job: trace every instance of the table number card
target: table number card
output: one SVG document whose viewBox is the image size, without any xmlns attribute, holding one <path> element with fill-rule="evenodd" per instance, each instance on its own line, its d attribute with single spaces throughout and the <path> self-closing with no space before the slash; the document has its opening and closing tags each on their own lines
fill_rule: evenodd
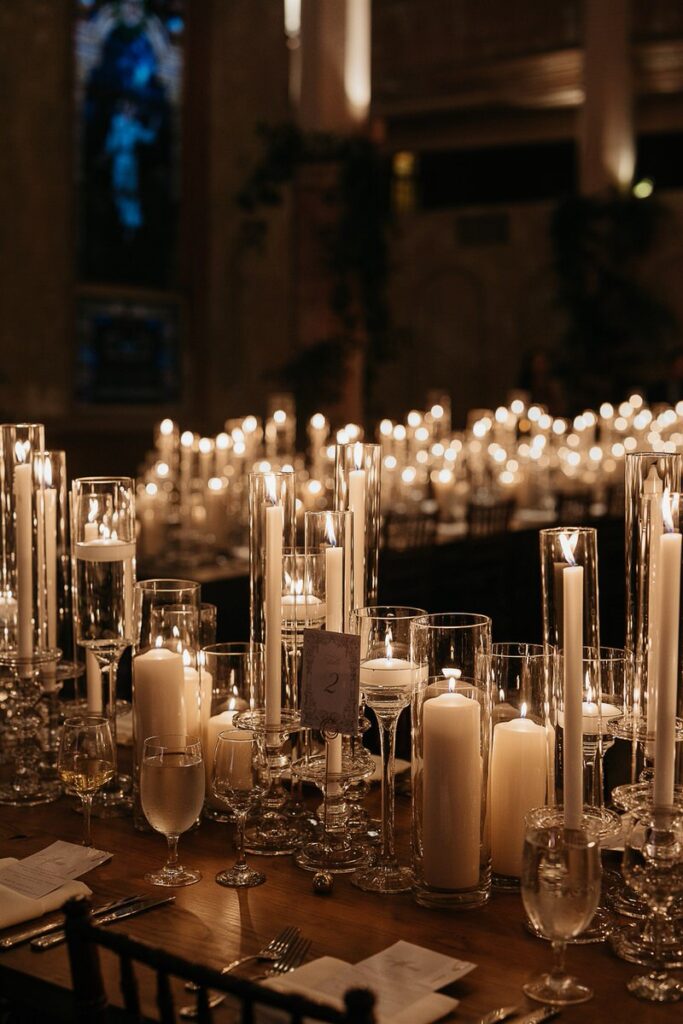
<svg viewBox="0 0 683 1024">
<path fill-rule="evenodd" d="M 312 629 L 304 629 L 302 679 L 301 722 L 303 726 L 316 729 L 330 729 L 345 735 L 355 735 L 358 730 L 359 704 L 360 636 Z"/>
</svg>

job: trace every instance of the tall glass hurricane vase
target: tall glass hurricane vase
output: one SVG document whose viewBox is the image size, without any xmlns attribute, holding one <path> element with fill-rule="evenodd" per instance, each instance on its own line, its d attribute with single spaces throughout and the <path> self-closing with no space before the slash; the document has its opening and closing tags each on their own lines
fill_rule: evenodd
<svg viewBox="0 0 683 1024">
<path fill-rule="evenodd" d="M 125 649 L 132 644 L 136 546 L 135 494 L 133 482 L 129 477 L 87 477 L 74 479 L 72 487 L 72 536 L 74 611 L 74 632 L 76 643 L 94 655 L 99 671 L 89 673 L 87 688 L 87 709 L 90 714 L 103 714 L 109 719 L 113 740 L 116 745 L 116 680 L 118 664 Z M 93 813 L 100 816 L 118 815 L 130 810 L 130 800 L 118 775 L 96 797 Z"/>
<path fill-rule="evenodd" d="M 399 864 L 395 851 L 394 832 L 394 764 L 397 723 L 402 710 L 410 704 L 412 696 L 426 672 L 423 665 L 413 657 L 411 645 L 411 623 L 426 613 L 421 609 L 397 606 L 372 606 L 355 610 L 353 618 L 356 631 L 360 636 L 360 686 L 366 705 L 374 710 L 380 727 L 382 766 L 382 848 L 375 864 L 358 871 L 352 878 L 353 884 L 366 891 L 390 894 L 410 890 L 413 880 L 411 868 Z"/>
</svg>

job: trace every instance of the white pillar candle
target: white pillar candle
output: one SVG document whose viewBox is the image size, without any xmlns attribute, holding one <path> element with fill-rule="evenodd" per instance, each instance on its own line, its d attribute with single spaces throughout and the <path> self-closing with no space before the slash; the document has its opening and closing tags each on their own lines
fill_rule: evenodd
<svg viewBox="0 0 683 1024">
<path fill-rule="evenodd" d="M 657 655 L 657 710 L 655 740 L 654 791 L 654 803 L 656 807 L 673 805 L 674 790 L 675 741 L 680 611 L 681 534 L 677 532 L 667 532 L 660 537 L 658 558 L 659 592 L 658 609 L 659 613 Z"/>
<path fill-rule="evenodd" d="M 569 829 L 578 829 L 581 823 L 583 807 L 583 750 L 582 717 L 583 657 L 583 567 L 571 565 L 563 570 L 564 707 L 563 730 L 563 791 L 565 827 Z"/>
<path fill-rule="evenodd" d="M 364 606 L 365 602 L 365 498 L 366 476 L 365 469 L 355 468 L 349 472 L 349 507 L 354 513 L 353 520 L 354 524 L 353 531 L 354 538 L 353 557 L 353 600 L 355 608 Z M 358 454 L 358 460 L 362 459 L 362 445 L 358 445 L 354 449 Z"/>
<path fill-rule="evenodd" d="M 420 671 L 415 662 L 390 656 L 370 659 L 360 664 L 360 684 L 367 696 L 381 694 L 382 690 L 402 690 L 411 691 L 420 679 Z"/>
<path fill-rule="evenodd" d="M 183 675 L 184 683 L 185 723 L 184 732 L 188 735 L 200 736 L 201 724 L 201 702 L 200 675 L 196 668 L 184 663 Z"/>
<path fill-rule="evenodd" d="M 344 547 L 327 546 L 325 550 L 325 576 L 327 617 L 326 622 L 326 631 L 344 632 L 343 615 L 343 575 Z M 327 773 L 333 775 L 339 775 L 342 770 L 342 737 L 341 733 L 327 742 Z M 332 796 L 339 794 L 339 783 L 331 783 L 329 787 L 329 792 Z"/>
<path fill-rule="evenodd" d="M 145 739 L 155 735 L 170 734 L 186 734 L 185 684 L 182 654 L 163 648 L 153 648 L 133 659 L 135 694 L 133 705 L 135 742 L 140 754 Z"/>
<path fill-rule="evenodd" d="M 456 693 L 446 693 L 425 701 L 423 708 L 424 759 L 423 764 L 423 872 L 425 882 L 432 887 L 445 889 L 465 889 L 478 885 L 480 869 L 482 768 L 480 745 L 480 707 L 477 701 Z"/>
<path fill-rule="evenodd" d="M 236 709 L 230 709 L 209 717 L 202 731 L 202 745 L 205 770 L 205 793 L 212 807 L 222 807 L 210 798 L 213 797 L 212 781 L 213 769 L 215 761 L 215 751 L 217 738 L 220 733 L 234 728 L 234 716 L 238 713 Z"/>
<path fill-rule="evenodd" d="M 265 513 L 266 550 L 265 555 L 265 627 L 266 639 L 265 662 L 265 704 L 266 726 L 278 727 L 281 721 L 282 657 L 282 581 L 283 511 L 279 505 L 266 506 Z"/>
<path fill-rule="evenodd" d="M 525 816 L 532 808 L 543 806 L 546 801 L 547 763 L 547 740 L 545 728 L 523 717 L 497 724 L 493 731 L 490 790 L 490 813 L 492 869 L 496 874 L 521 877 Z"/>
<path fill-rule="evenodd" d="M 313 594 L 284 594 L 281 605 L 283 621 L 294 622 L 313 622 L 318 621 L 325 617 L 325 604 Z"/>
<path fill-rule="evenodd" d="M 57 550 L 56 545 L 57 523 L 57 492 L 55 487 L 47 487 L 44 492 L 45 498 L 45 548 L 46 570 L 47 612 L 48 647 L 52 649 L 57 647 L 58 607 L 57 602 Z"/>
<path fill-rule="evenodd" d="M 15 466 L 13 483 L 16 517 L 16 579 L 18 620 L 17 625 L 17 645 L 19 658 L 28 659 L 33 655 L 33 619 L 32 615 L 33 595 L 32 522 L 32 468 L 30 464 L 19 463 Z M 20 447 L 23 455 L 23 446 L 17 445 L 17 453 Z"/>
</svg>

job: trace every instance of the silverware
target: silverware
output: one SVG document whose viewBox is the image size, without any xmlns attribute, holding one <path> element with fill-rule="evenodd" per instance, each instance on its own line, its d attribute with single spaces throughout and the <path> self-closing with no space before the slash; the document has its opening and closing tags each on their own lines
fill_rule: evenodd
<svg viewBox="0 0 683 1024">
<path fill-rule="evenodd" d="M 519 1005 L 513 1006 L 503 1006 L 491 1011 L 478 1020 L 478 1024 L 499 1024 L 513 1016 L 519 1012 Z"/>
<path fill-rule="evenodd" d="M 560 1014 L 560 1008 L 549 1005 L 545 1005 L 518 1018 L 515 1024 L 541 1024 L 543 1022 L 551 1019 Z"/>
<path fill-rule="evenodd" d="M 61 912 L 58 917 L 45 923 L 29 927 L 10 936 L 0 939 L 0 949 L 10 949 L 31 939 L 37 938 L 63 928 L 63 916 Z M 92 919 L 96 920 L 101 915 L 109 911 L 125 905 L 141 898 L 138 894 L 110 900 L 92 911 Z"/>
<path fill-rule="evenodd" d="M 286 928 L 263 946 L 259 951 L 248 956 L 242 956 L 228 964 L 221 970 L 220 974 L 226 974 L 253 959 L 270 959 L 274 962 L 271 970 L 275 973 L 274 969 L 282 964 L 286 959 L 292 947 L 298 942 L 305 942 L 309 940 L 299 938 L 299 929 L 291 926 Z M 185 1020 L 196 1020 L 199 1015 L 197 1007 L 193 1006 L 181 1007 L 178 1013 Z M 217 992 L 209 997 L 209 1011 L 219 1006 L 225 997 L 225 992 Z M 189 983 L 184 987 L 189 991 L 196 991 L 200 986 Z"/>
<path fill-rule="evenodd" d="M 100 916 L 95 923 L 99 925 L 109 924 L 128 917 L 133 916 L 162 905 L 176 901 L 176 896 L 166 896 L 162 897 L 152 897 L 145 899 L 138 898 L 124 906 Z M 42 938 L 34 939 L 31 943 L 31 948 L 35 951 L 42 951 L 53 947 L 65 941 L 66 935 L 62 929 Z"/>
</svg>

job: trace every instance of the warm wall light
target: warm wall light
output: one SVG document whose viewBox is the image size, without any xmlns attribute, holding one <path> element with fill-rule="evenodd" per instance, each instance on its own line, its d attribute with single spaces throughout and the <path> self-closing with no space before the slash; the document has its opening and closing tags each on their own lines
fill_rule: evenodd
<svg viewBox="0 0 683 1024">
<path fill-rule="evenodd" d="M 369 110 L 371 94 L 371 11 L 370 0 L 346 0 L 346 46 L 344 66 L 344 85 L 350 113 L 354 120 L 360 122 L 365 120 Z"/>
</svg>

